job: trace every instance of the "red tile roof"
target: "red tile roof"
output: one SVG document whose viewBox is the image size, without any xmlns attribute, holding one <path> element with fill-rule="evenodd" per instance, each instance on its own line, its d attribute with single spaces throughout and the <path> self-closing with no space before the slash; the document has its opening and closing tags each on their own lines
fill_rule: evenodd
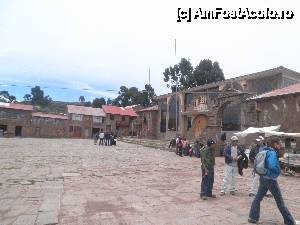
<svg viewBox="0 0 300 225">
<path fill-rule="evenodd" d="M 0 103 L 0 108 L 14 109 L 17 110 L 29 111 L 33 111 L 33 106 L 31 105 L 20 104 L 14 103 Z"/>
<path fill-rule="evenodd" d="M 253 100 L 267 98 L 271 97 L 287 95 L 292 94 L 300 93 L 300 83 L 296 83 L 296 84 L 288 86 L 284 88 L 278 89 L 267 93 L 250 98 L 249 100 Z"/>
<path fill-rule="evenodd" d="M 53 119 L 57 119 L 68 120 L 68 116 L 63 115 L 51 114 L 36 112 L 37 113 L 32 113 L 32 116 L 35 117 L 49 118 Z"/>
<path fill-rule="evenodd" d="M 105 113 L 109 114 L 125 116 L 136 117 L 138 116 L 135 111 L 131 108 L 127 108 L 114 106 L 110 105 L 103 105 L 102 107 L 105 112 Z"/>
<path fill-rule="evenodd" d="M 67 105 L 68 113 L 73 114 L 88 115 L 93 116 L 106 117 L 106 115 L 103 109 L 99 108 L 95 108 L 82 106 L 71 105 Z"/>
</svg>

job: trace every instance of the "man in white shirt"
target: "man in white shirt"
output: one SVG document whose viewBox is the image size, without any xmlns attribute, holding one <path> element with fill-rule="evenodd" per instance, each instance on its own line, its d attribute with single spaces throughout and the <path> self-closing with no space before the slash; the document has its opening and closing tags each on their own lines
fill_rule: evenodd
<svg viewBox="0 0 300 225">
<path fill-rule="evenodd" d="M 99 140 L 100 138 L 99 145 L 104 145 L 104 133 L 102 128 L 101 131 L 99 135 Z"/>
<path fill-rule="evenodd" d="M 227 190 L 228 186 L 230 186 L 230 193 L 231 195 L 235 195 L 236 189 L 236 178 L 238 174 L 238 167 L 237 162 L 242 152 L 242 150 L 240 146 L 238 146 L 238 139 L 236 136 L 232 136 L 231 139 L 231 144 L 226 146 L 224 150 L 225 162 L 225 170 L 224 175 L 223 184 L 221 188 L 221 195 L 225 195 L 225 194 Z"/>
</svg>

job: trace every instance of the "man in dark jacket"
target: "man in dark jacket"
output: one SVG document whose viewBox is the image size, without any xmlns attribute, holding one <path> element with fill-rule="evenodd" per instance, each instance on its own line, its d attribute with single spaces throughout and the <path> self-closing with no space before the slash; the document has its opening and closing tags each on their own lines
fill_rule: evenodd
<svg viewBox="0 0 300 225">
<path fill-rule="evenodd" d="M 260 215 L 260 203 L 269 189 L 274 197 L 276 203 L 279 210 L 282 215 L 284 220 L 284 224 L 289 225 L 295 225 L 296 223 L 294 219 L 285 204 L 278 184 L 277 179 L 280 174 L 280 164 L 277 156 L 277 152 L 281 147 L 281 141 L 277 138 L 271 138 L 270 143 L 271 147 L 265 147 L 263 151 L 267 151 L 265 162 L 265 168 L 267 169 L 267 173 L 263 176 L 260 176 L 260 182 L 259 186 L 258 191 L 252 203 L 248 221 L 250 223 L 258 223 Z"/>
<path fill-rule="evenodd" d="M 201 151 L 201 160 L 202 164 L 201 166 L 202 174 L 201 191 L 200 196 L 203 200 L 207 200 L 207 197 L 215 198 L 216 196 L 212 194 L 213 185 L 214 181 L 214 174 L 215 158 L 214 154 L 215 146 L 215 142 L 211 139 L 210 138 L 207 142 L 207 146 Z"/>
<path fill-rule="evenodd" d="M 236 189 L 236 178 L 238 174 L 238 166 L 237 162 L 239 158 L 240 158 L 242 153 L 242 149 L 238 144 L 238 139 L 236 136 L 232 136 L 231 139 L 231 144 L 226 146 L 224 150 L 225 162 L 225 170 L 224 174 L 223 184 L 221 188 L 221 195 L 225 195 L 225 194 L 227 190 L 227 186 L 230 185 L 230 193 L 231 195 L 235 195 Z"/>
</svg>

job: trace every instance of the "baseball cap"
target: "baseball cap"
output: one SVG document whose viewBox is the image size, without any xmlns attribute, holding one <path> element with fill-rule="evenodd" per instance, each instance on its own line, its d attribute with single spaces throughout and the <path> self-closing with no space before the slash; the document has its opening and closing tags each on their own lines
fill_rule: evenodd
<svg viewBox="0 0 300 225">
<path fill-rule="evenodd" d="M 232 136 L 231 139 L 231 141 L 238 141 L 238 137 L 236 136 Z"/>
<path fill-rule="evenodd" d="M 263 136 L 259 136 L 259 139 L 262 141 L 264 141 L 264 137 Z"/>
<path fill-rule="evenodd" d="M 216 144 L 216 142 L 214 140 L 210 139 L 208 139 L 207 144 L 207 146 L 211 146 L 212 144 Z"/>
</svg>

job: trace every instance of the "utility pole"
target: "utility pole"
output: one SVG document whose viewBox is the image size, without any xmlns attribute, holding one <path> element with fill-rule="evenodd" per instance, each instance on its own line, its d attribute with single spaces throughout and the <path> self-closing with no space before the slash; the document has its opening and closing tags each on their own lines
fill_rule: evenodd
<svg viewBox="0 0 300 225">
<path fill-rule="evenodd" d="M 176 85 L 176 93 L 175 91 L 176 97 L 176 110 L 175 108 L 176 114 L 176 129 L 175 127 L 176 131 L 176 137 L 174 138 L 177 138 L 178 134 L 178 110 L 177 112 L 178 104 L 178 98 L 177 93 L 178 95 L 177 91 L 178 93 L 178 78 L 177 76 Z M 177 49 L 176 42 L 176 37 L 175 40 L 175 60 L 176 58 L 176 49 L 177 51 L 176 47 Z"/>
</svg>

